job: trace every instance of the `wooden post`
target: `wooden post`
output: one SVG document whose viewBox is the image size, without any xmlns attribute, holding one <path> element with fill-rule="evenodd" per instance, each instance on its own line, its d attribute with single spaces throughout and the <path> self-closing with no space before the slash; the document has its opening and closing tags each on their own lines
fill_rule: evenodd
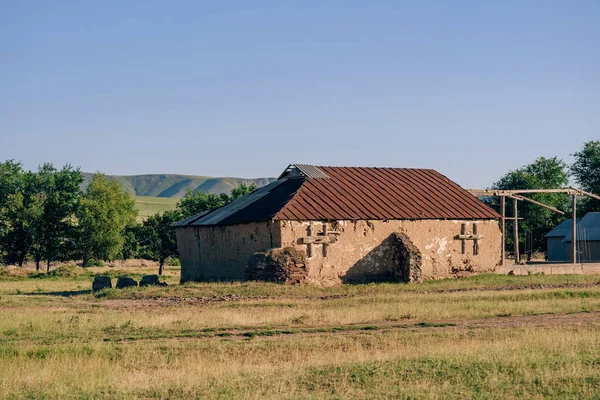
<svg viewBox="0 0 600 400">
<path fill-rule="evenodd" d="M 473 255 L 478 255 L 479 253 L 479 246 L 478 239 L 476 238 L 474 239 L 473 248 Z M 472 234 L 476 237 L 478 236 L 478 228 L 476 223 L 474 223 L 473 226 L 472 230 Z"/>
<path fill-rule="evenodd" d="M 463 238 L 461 241 L 461 253 L 464 254 L 466 253 L 466 242 Z M 462 223 L 464 224 L 461 224 L 461 235 L 465 235 L 466 233 L 466 224 Z"/>
<path fill-rule="evenodd" d="M 573 205 L 572 216 L 572 243 L 573 263 L 577 263 L 577 229 L 576 206 L 576 195 L 573 195 L 572 198 Z"/>
<path fill-rule="evenodd" d="M 308 258 L 312 257 L 313 253 L 313 247 L 312 243 L 308 243 L 307 246 L 307 256 Z M 311 237 L 314 235 L 313 226 L 312 222 L 309 223 L 308 232 L 308 236 Z"/>
<path fill-rule="evenodd" d="M 328 253 L 328 245 L 327 243 L 323 243 L 322 246 L 322 251 L 323 257 L 327 257 Z M 328 236 L 328 231 L 327 222 L 324 222 L 323 225 L 323 235 L 326 239 Z"/>
<path fill-rule="evenodd" d="M 513 199 L 513 203 L 514 225 L 513 233 L 514 239 L 514 250 L 515 264 L 521 263 L 520 262 L 519 248 L 518 229 L 518 208 L 517 210 L 518 201 L 517 199 Z"/>
<path fill-rule="evenodd" d="M 505 245 L 506 237 L 505 239 L 506 231 L 506 223 L 505 216 L 506 218 L 505 212 L 506 214 L 505 207 L 505 196 L 501 196 L 500 198 L 501 216 L 501 227 L 502 239 L 501 260 L 501 265 L 504 266 L 505 264 Z"/>
</svg>

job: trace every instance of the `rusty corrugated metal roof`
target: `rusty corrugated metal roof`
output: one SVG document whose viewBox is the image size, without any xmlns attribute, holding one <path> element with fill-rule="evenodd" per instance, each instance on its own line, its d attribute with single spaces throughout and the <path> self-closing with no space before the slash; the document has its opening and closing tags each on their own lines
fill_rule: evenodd
<svg viewBox="0 0 600 400">
<path fill-rule="evenodd" d="M 294 197 L 275 215 L 274 219 L 308 220 L 375 219 L 493 219 L 500 217 L 496 212 L 455 183 L 435 170 L 427 169 L 342 167 L 317 167 L 330 179 L 306 179 Z"/>
<path fill-rule="evenodd" d="M 371 219 L 375 220 L 410 219 L 495 219 L 500 217 L 495 211 L 445 176 L 431 169 L 340 167 L 322 167 L 301 165 L 304 172 L 296 165 L 291 165 L 276 183 L 260 189 L 250 200 L 235 202 L 203 217 L 191 220 L 187 225 L 225 225 L 267 220 L 350 220 Z M 293 168 L 299 169 L 294 173 Z"/>
</svg>

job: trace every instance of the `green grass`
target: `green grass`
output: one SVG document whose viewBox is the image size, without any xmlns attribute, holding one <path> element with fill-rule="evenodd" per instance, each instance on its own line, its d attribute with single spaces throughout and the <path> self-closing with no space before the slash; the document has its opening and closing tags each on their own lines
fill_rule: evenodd
<svg viewBox="0 0 600 400">
<path fill-rule="evenodd" d="M 171 266 L 167 271 L 169 286 L 107 290 L 94 294 L 89 291 L 93 275 L 109 269 L 97 267 L 75 276 L 25 276 L 0 278 L 0 398 L 93 399 L 165 398 L 268 399 L 410 399 L 600 398 L 600 276 L 514 276 L 486 275 L 463 279 L 426 282 L 422 284 L 373 284 L 323 288 L 311 286 L 288 286 L 258 282 L 176 284 L 179 270 Z M 154 273 L 154 269 L 143 267 L 113 268 L 111 275 Z"/>
<path fill-rule="evenodd" d="M 175 198 L 158 197 L 140 196 L 135 196 L 136 206 L 139 212 L 138 219 L 144 219 L 159 212 L 161 213 L 165 211 L 175 209 L 177 203 L 179 199 Z"/>
</svg>

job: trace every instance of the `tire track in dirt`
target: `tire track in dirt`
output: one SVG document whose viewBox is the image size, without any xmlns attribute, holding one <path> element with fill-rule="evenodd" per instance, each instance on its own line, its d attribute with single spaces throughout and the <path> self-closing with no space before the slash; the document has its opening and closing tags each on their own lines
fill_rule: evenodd
<svg viewBox="0 0 600 400">
<path fill-rule="evenodd" d="M 384 333 L 396 330 L 403 330 L 420 331 L 426 329 L 436 329 L 436 331 L 453 330 L 494 329 L 501 329 L 525 327 L 543 327 L 595 325 L 600 329 L 600 311 L 593 311 L 563 314 L 543 314 L 499 317 L 458 320 L 445 320 L 409 323 L 398 324 L 389 322 L 368 324 L 355 324 L 336 326 L 309 326 L 299 327 L 281 326 L 268 329 L 222 329 L 212 332 L 203 331 L 191 332 L 184 335 L 177 334 L 151 337 L 104 338 L 105 341 L 127 342 L 136 341 L 149 341 L 170 339 L 181 340 L 244 340 L 256 338 L 272 338 L 302 335 L 331 335 L 367 333 Z"/>
<path fill-rule="evenodd" d="M 156 297 L 133 299 L 107 299 L 89 304 L 101 305 L 113 308 L 139 308 L 156 306 L 161 307 L 194 306 L 201 306 L 227 302 L 246 301 L 273 300 L 336 300 L 345 298 L 360 297 L 367 297 L 372 294 L 367 293 L 358 293 L 354 294 L 336 294 L 317 296 L 249 296 L 232 294 L 205 296 L 182 296 Z M 499 287 L 483 287 L 467 288 L 399 291 L 393 294 L 426 294 L 492 291 L 490 292 L 509 291 L 538 290 L 543 289 L 571 289 L 600 288 L 600 282 L 595 283 L 573 284 L 540 284 L 522 285 Z"/>
</svg>

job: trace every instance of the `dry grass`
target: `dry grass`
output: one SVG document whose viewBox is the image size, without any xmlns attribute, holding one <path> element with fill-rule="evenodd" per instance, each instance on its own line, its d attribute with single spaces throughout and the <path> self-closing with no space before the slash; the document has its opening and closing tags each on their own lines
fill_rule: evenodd
<svg viewBox="0 0 600 400">
<path fill-rule="evenodd" d="M 0 398 L 312 398 L 599 398 L 600 390 L 600 276 L 538 276 L 522 277 L 488 276 L 413 285 L 386 284 L 346 286 L 339 288 L 291 287 L 258 283 L 234 284 L 194 284 L 89 293 L 90 279 L 88 275 L 73 278 L 0 280 Z M 170 282 L 176 281 L 177 269 L 170 270 Z"/>
</svg>

